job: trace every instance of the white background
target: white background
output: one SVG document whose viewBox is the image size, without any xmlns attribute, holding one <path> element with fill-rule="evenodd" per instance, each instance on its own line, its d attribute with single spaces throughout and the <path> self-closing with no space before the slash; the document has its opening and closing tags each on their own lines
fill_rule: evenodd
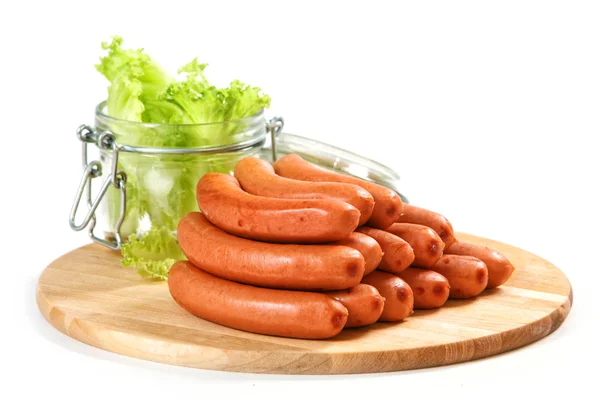
<svg viewBox="0 0 600 400">
<path fill-rule="evenodd" d="M 459 397 L 502 398 L 533 394 L 538 398 L 553 397 L 580 387 L 597 394 L 599 253 L 600 225 L 599 203 L 600 63 L 600 10 L 597 2 L 516 1 L 368 2 L 239 2 L 104 2 L 2 2 L 0 9 L 1 202 L 3 303 L 0 398 L 19 398 L 26 394 L 48 398 L 179 398 L 262 397 L 282 390 L 280 397 L 369 395 L 398 398 Z M 208 77 L 223 85 L 235 77 L 262 87 L 273 99 L 270 115 L 284 115 L 287 131 L 316 138 L 353 150 L 388 164 L 401 174 L 401 190 L 413 203 L 444 213 L 456 229 L 510 243 L 542 256 L 565 271 L 574 287 L 575 305 L 563 326 L 549 337 L 523 349 L 488 359 L 449 367 L 378 375 L 335 377 L 282 377 L 210 372 L 161 365 L 118 356 L 78 343 L 52 329 L 37 311 L 33 295 L 38 275 L 54 258 L 88 241 L 85 234 L 70 231 L 66 218 L 80 175 L 80 147 L 74 135 L 77 125 L 92 122 L 94 106 L 105 97 L 107 82 L 92 68 L 101 54 L 100 43 L 116 33 L 125 37 L 125 46 L 142 47 L 172 71 L 195 56 L 209 64 Z"/>
</svg>

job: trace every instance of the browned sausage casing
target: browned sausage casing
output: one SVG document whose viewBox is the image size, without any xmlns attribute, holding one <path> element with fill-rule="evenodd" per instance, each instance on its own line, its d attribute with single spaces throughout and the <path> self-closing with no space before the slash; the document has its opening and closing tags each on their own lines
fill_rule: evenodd
<svg viewBox="0 0 600 400">
<path fill-rule="evenodd" d="M 433 229 L 444 242 L 446 248 L 447 248 L 456 241 L 453 228 L 449 221 L 442 215 L 432 211 L 412 205 L 404 203 L 403 214 L 398 218 L 396 222 L 403 223 L 409 223 L 423 225 Z"/>
<path fill-rule="evenodd" d="M 411 267 L 397 275 L 407 283 L 412 289 L 414 297 L 414 309 L 426 309 L 439 308 L 448 300 L 450 291 L 450 285 L 447 279 L 442 275 L 434 271 L 430 270 L 415 268 Z"/>
<path fill-rule="evenodd" d="M 443 255 L 440 260 L 436 263 L 432 270 L 442 275 L 449 281 L 450 287 L 450 298 L 457 299 L 464 299 L 474 297 L 480 294 L 486 288 L 488 281 L 488 271 L 485 263 L 477 258 L 469 256 L 451 255 Z"/>
<path fill-rule="evenodd" d="M 227 174 L 207 173 L 199 181 L 197 187 L 197 197 L 199 208 L 209 221 L 226 232 L 251 239 L 283 243 L 319 243 L 339 240 L 349 235 L 358 225 L 360 213 L 355 207 L 343 202 L 325 199 L 317 200 L 304 200 L 278 199 L 256 196 L 244 192 L 235 178 Z"/>
<path fill-rule="evenodd" d="M 509 260 L 501 253 L 493 249 L 483 246 L 468 243 L 458 242 L 445 249 L 445 253 L 449 254 L 471 256 L 478 258 L 486 264 L 488 271 L 488 281 L 487 288 L 495 288 L 505 283 L 511 276 L 515 269 Z"/>
<path fill-rule="evenodd" d="M 412 266 L 426 268 L 431 268 L 439 260 L 443 253 L 444 247 L 444 243 L 434 230 L 428 227 L 421 225 L 405 223 L 394 223 L 387 231 L 405 240 L 412 248 L 414 252 L 415 258 Z"/>
<path fill-rule="evenodd" d="M 346 238 L 332 243 L 332 244 L 350 247 L 359 251 L 363 255 L 365 268 L 364 275 L 367 275 L 377 268 L 381 261 L 383 256 L 383 252 L 381 247 L 376 240 L 365 234 L 357 232 L 353 232 Z"/>
<path fill-rule="evenodd" d="M 349 313 L 345 328 L 358 327 L 373 324 L 380 318 L 384 308 L 385 300 L 373 286 L 365 284 L 360 284 L 356 286 L 345 290 L 329 292 L 325 293 L 329 295 L 342 303 L 347 309 Z"/>
<path fill-rule="evenodd" d="M 381 229 L 385 229 L 395 222 L 402 213 L 403 204 L 397 193 L 390 189 L 380 185 L 357 178 L 328 171 L 306 161 L 296 154 L 288 154 L 277 160 L 273 165 L 276 173 L 281 176 L 288 178 L 306 181 L 319 182 L 337 182 L 353 184 L 357 185 L 365 189 L 371 194 L 375 201 L 373 212 L 367 223 L 367 224 Z"/>
<path fill-rule="evenodd" d="M 216 277 L 203 271 L 186 261 L 178 261 L 170 269 L 168 279 L 169 290 L 173 298 L 179 305 L 192 314 L 209 321 L 232 328 L 257 333 L 278 336 L 309 339 L 322 339 L 334 337 L 343 329 L 348 317 L 348 310 L 338 301 L 323 293 L 301 292 L 262 288 L 236 283 Z"/>
<path fill-rule="evenodd" d="M 365 261 L 359 250 L 339 245 L 312 245 L 278 244 L 254 241 L 230 235 L 213 225 L 200 212 L 191 212 L 181 219 L 177 232 L 179 245 L 186 256 L 194 265 L 216 276 L 236 282 L 274 288 L 308 290 L 334 290 L 352 287 L 360 283 L 364 272 Z"/>
<path fill-rule="evenodd" d="M 413 250 L 407 242 L 397 236 L 385 231 L 379 229 L 368 227 L 359 227 L 356 231 L 365 234 L 376 240 L 383 251 L 383 256 L 380 263 L 377 268 L 386 272 L 395 273 L 405 270 L 414 261 L 415 257 Z"/>
<path fill-rule="evenodd" d="M 383 311 L 379 321 L 388 322 L 401 321 L 413 313 L 414 300 L 413 293 L 409 285 L 400 278 L 389 273 L 376 270 L 364 277 L 362 283 L 370 285 L 376 288 L 381 295 L 385 298 L 385 303 Z"/>
<path fill-rule="evenodd" d="M 269 162 L 255 157 L 245 157 L 235 165 L 234 174 L 244 191 L 254 195 L 274 198 L 291 199 L 330 199 L 342 201 L 356 207 L 360 213 L 359 225 L 364 224 L 371 216 L 374 205 L 374 199 L 368 191 L 359 186 L 345 183 L 331 182 L 309 182 L 282 177 L 277 175 Z"/>
</svg>

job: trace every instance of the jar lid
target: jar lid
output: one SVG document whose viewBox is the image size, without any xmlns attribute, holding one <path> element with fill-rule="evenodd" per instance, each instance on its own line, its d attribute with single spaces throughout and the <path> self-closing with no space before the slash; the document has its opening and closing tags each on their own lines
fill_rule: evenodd
<svg viewBox="0 0 600 400">
<path fill-rule="evenodd" d="M 398 189 L 400 177 L 397 172 L 383 164 L 344 149 L 322 142 L 297 135 L 283 132 L 276 136 L 276 149 L 278 157 L 292 153 L 298 155 L 307 161 L 329 170 L 360 178 L 392 189 L 400 196 L 403 202 L 408 203 L 408 199 Z M 269 145 L 261 149 L 261 158 L 274 163 L 271 146 Z"/>
</svg>

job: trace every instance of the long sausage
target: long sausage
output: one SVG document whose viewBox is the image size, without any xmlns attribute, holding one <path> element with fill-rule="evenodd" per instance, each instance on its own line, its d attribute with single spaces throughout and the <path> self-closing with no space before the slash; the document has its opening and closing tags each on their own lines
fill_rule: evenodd
<svg viewBox="0 0 600 400">
<path fill-rule="evenodd" d="M 191 212 L 182 218 L 178 225 L 177 236 L 180 247 L 188 259 L 196 266 L 218 277 L 237 282 L 259 286 L 286 289 L 313 290 L 334 290 L 350 288 L 361 282 L 365 268 L 365 261 L 358 250 L 340 245 L 312 245 L 278 244 L 254 241 L 230 235 L 213 225 L 200 212 Z"/>
<path fill-rule="evenodd" d="M 505 283 L 511 276 L 515 269 L 511 262 L 501 253 L 493 249 L 483 246 L 461 242 L 456 242 L 444 251 L 447 254 L 471 256 L 478 258 L 486 264 L 488 271 L 488 281 L 487 288 L 495 288 Z"/>
<path fill-rule="evenodd" d="M 413 313 L 414 300 L 413 293 L 409 285 L 400 278 L 389 273 L 376 270 L 363 278 L 362 283 L 370 285 L 376 288 L 381 295 L 385 298 L 385 303 L 383 311 L 379 321 L 388 322 L 401 321 Z"/>
<path fill-rule="evenodd" d="M 197 268 L 187 261 L 178 261 L 170 269 L 168 279 L 169 290 L 173 298 L 179 305 L 192 314 L 209 321 L 235 329 L 269 335 L 308 339 L 324 339 L 333 337 L 343 329 L 348 317 L 348 310 L 338 301 L 323 293 L 303 292 L 262 288 L 236 283 L 216 277 Z"/>
<path fill-rule="evenodd" d="M 291 179 L 277 175 L 269 162 L 255 157 L 247 157 L 240 160 L 235 166 L 234 175 L 238 180 L 243 190 L 254 195 L 273 198 L 292 199 L 329 199 L 338 200 L 349 204 L 357 208 L 361 214 L 359 224 L 364 224 L 370 217 L 373 211 L 374 199 L 368 191 L 359 186 L 345 183 L 331 182 L 309 182 Z"/>
<path fill-rule="evenodd" d="M 447 248 L 456 241 L 453 228 L 449 221 L 442 215 L 438 213 L 412 205 L 404 203 L 403 213 L 399 217 L 396 222 L 403 223 L 409 223 L 423 225 L 433 229 L 445 243 L 445 248 Z"/>
<path fill-rule="evenodd" d="M 414 297 L 414 309 L 426 309 L 439 308 L 448 300 L 450 291 L 450 285 L 447 279 L 442 275 L 434 271 L 416 268 L 409 268 L 397 275 L 407 283 L 412 289 Z"/>
<path fill-rule="evenodd" d="M 273 165 L 276 173 L 281 176 L 288 178 L 306 181 L 321 182 L 337 182 L 355 184 L 367 190 L 373 197 L 375 201 L 373 212 L 367 223 L 368 225 L 383 229 L 387 228 L 398 219 L 402 212 L 403 204 L 398 194 L 394 191 L 383 186 L 354 177 L 328 171 L 322 168 L 316 166 L 306 161 L 296 154 L 288 154 L 278 159 Z"/>
<path fill-rule="evenodd" d="M 196 191 L 199 208 L 210 222 L 229 233 L 251 239 L 285 243 L 319 243 L 339 240 L 349 235 L 358 225 L 360 213 L 355 207 L 339 201 L 326 199 L 316 200 L 275 199 L 251 195 L 243 191 L 234 177 L 226 174 L 214 173 L 207 173 L 199 180 Z"/>
<path fill-rule="evenodd" d="M 356 286 L 345 290 L 329 292 L 325 293 L 341 302 L 347 309 L 349 313 L 345 328 L 357 327 L 369 325 L 375 323 L 380 317 L 383 311 L 385 303 L 385 299 L 380 294 L 373 286 L 365 284 L 360 284 Z"/>
<path fill-rule="evenodd" d="M 367 275 L 377 268 L 382 260 L 383 254 L 382 248 L 375 239 L 365 234 L 358 232 L 353 232 L 346 238 L 332 243 L 332 244 L 350 247 L 359 251 L 362 255 L 364 259 L 364 275 Z"/>
<path fill-rule="evenodd" d="M 439 261 L 432 267 L 432 270 L 442 275 L 449 281 L 450 287 L 450 298 L 457 299 L 464 299 L 474 297 L 478 295 L 485 290 L 488 282 L 488 271 L 485 263 L 477 258 L 469 256 L 451 255 L 443 255 Z"/>
<path fill-rule="evenodd" d="M 439 260 L 443 253 L 444 247 L 444 243 L 434 230 L 428 227 L 421 225 L 405 223 L 394 223 L 387 231 L 405 240 L 412 248 L 414 252 L 415 258 L 411 266 L 426 268 L 430 268 Z"/>
<path fill-rule="evenodd" d="M 357 228 L 357 232 L 367 235 L 376 240 L 383 251 L 383 256 L 377 268 L 380 270 L 392 273 L 400 272 L 406 269 L 415 260 L 415 255 L 410 245 L 404 240 L 395 235 L 379 229 L 364 226 Z"/>
</svg>

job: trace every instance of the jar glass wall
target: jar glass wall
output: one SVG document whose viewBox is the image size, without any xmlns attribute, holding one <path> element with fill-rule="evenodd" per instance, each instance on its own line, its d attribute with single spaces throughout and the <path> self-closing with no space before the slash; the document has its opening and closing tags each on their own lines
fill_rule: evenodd
<svg viewBox="0 0 600 400">
<path fill-rule="evenodd" d="M 185 214 L 198 210 L 196 198 L 196 184 L 203 175 L 209 172 L 232 173 L 235 165 L 242 157 L 259 156 L 266 137 L 266 124 L 263 111 L 251 117 L 230 121 L 207 124 L 151 124 L 115 119 L 105 114 L 105 102 L 96 108 L 95 127 L 96 132 L 110 131 L 116 143 L 124 148 L 118 154 L 118 170 L 126 174 L 126 214 L 120 230 L 121 237 L 124 241 L 132 234 L 143 234 L 155 227 L 175 232 L 179 221 Z M 97 211 L 97 231 L 109 240 L 114 239 L 121 210 L 121 198 L 119 190 L 110 186 Z M 104 175 L 111 173 L 113 150 L 100 150 L 100 159 Z M 181 149 L 183 154 L 160 154 L 161 149 Z M 234 151 L 227 151 L 233 146 L 248 143 L 248 145 Z M 185 152 L 186 149 L 207 150 L 206 152 Z M 142 151 L 130 151 L 134 148 Z"/>
</svg>

